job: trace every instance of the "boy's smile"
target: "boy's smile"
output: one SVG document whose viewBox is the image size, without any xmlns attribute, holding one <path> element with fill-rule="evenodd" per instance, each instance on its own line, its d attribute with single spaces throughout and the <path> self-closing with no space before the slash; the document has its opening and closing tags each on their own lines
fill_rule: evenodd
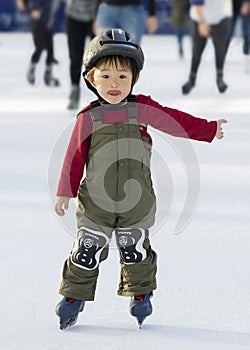
<svg viewBox="0 0 250 350">
<path fill-rule="evenodd" d="M 95 87 L 99 95 L 106 101 L 111 104 L 115 104 L 119 103 L 127 97 L 131 91 L 132 85 L 132 72 L 118 64 L 117 67 L 114 63 L 113 65 L 105 66 L 106 67 L 95 68 L 92 76 L 88 77 L 90 81 Z"/>
</svg>

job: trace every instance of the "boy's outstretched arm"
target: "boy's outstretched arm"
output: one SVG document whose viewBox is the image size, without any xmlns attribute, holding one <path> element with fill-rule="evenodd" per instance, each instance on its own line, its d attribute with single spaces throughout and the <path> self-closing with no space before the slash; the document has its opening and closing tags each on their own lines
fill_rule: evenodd
<svg viewBox="0 0 250 350">
<path fill-rule="evenodd" d="M 57 198 L 54 209 L 57 215 L 62 216 L 66 215 L 65 214 L 65 210 L 68 210 L 69 206 L 70 197 L 58 197 Z"/>
<path fill-rule="evenodd" d="M 217 130 L 215 135 L 217 139 L 222 139 L 224 137 L 224 133 L 222 128 L 222 124 L 227 123 L 227 120 L 225 119 L 219 119 L 221 120 L 217 120 Z"/>
</svg>

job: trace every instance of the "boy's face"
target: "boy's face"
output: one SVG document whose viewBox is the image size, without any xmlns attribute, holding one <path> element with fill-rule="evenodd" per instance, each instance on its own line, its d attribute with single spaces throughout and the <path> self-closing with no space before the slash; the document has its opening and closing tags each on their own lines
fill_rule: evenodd
<svg viewBox="0 0 250 350">
<path fill-rule="evenodd" d="M 126 98 L 129 94 L 131 90 L 132 82 L 132 72 L 126 68 L 122 67 L 118 62 L 117 66 L 114 64 L 112 64 L 97 68 L 94 68 L 94 72 L 88 75 L 89 80 L 95 87 L 99 95 L 106 101 L 111 104 L 116 104 L 120 102 Z"/>
</svg>

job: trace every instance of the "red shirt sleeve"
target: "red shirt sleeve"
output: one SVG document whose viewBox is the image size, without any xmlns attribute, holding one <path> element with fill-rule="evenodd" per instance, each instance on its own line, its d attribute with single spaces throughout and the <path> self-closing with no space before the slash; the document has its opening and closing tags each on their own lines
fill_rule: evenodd
<svg viewBox="0 0 250 350">
<path fill-rule="evenodd" d="M 156 129 L 168 134 L 179 137 L 188 138 L 195 140 L 202 141 L 211 142 L 216 134 L 217 126 L 217 121 L 210 121 L 210 122 L 205 119 L 195 117 L 189 114 L 173 108 L 161 106 L 158 102 L 152 100 L 150 96 L 138 95 L 136 101 L 138 104 L 138 119 L 139 123 L 144 123 L 149 125 Z"/>
<path fill-rule="evenodd" d="M 66 152 L 59 182 L 57 192 L 57 196 L 76 197 L 79 185 L 83 176 L 84 168 L 86 163 L 87 155 L 91 140 L 92 126 L 92 122 L 89 113 L 80 113 L 79 115 L 72 133 L 70 141 Z"/>
</svg>

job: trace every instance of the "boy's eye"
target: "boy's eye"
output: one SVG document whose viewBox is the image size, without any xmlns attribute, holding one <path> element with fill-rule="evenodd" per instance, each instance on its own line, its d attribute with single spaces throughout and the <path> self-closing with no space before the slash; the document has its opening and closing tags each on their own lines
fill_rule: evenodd
<svg viewBox="0 0 250 350">
<path fill-rule="evenodd" d="M 103 75 L 102 76 L 103 79 L 108 79 L 109 77 L 109 75 L 105 74 Z"/>
<path fill-rule="evenodd" d="M 120 79 L 126 79 L 126 75 L 120 75 Z"/>
</svg>

